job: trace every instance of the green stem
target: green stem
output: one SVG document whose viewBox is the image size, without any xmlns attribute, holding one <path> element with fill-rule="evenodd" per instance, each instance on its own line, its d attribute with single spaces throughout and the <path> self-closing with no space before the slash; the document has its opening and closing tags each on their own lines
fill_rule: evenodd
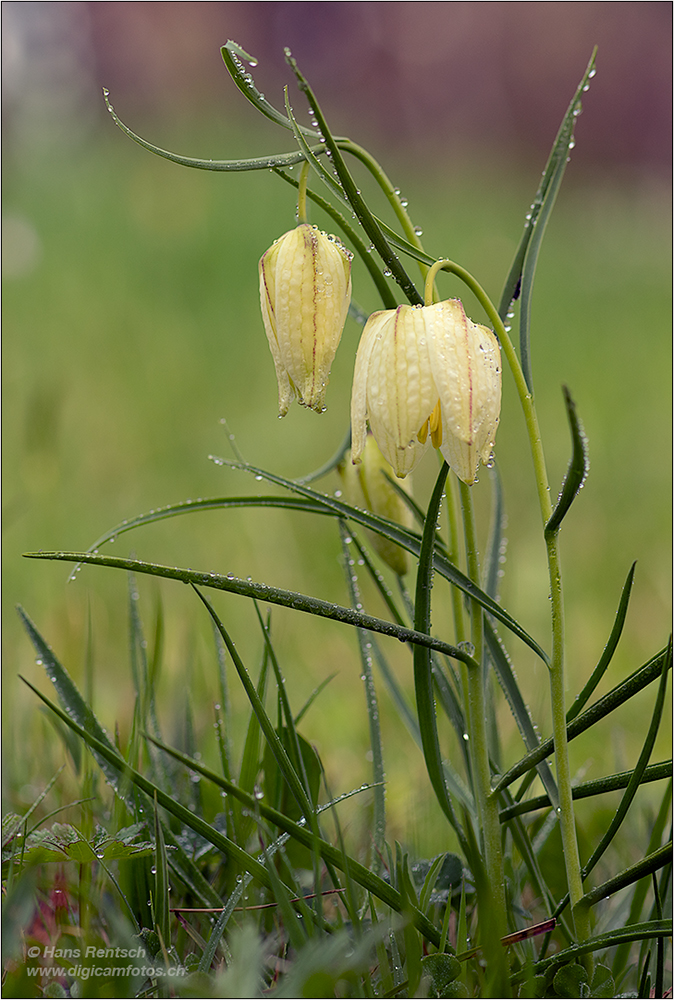
<svg viewBox="0 0 674 1000">
<path fill-rule="evenodd" d="M 338 142 L 339 147 L 345 151 L 350 153 L 365 165 L 382 189 L 394 211 L 409 242 L 420 250 L 424 249 L 418 234 L 406 210 L 405 203 L 401 199 L 399 190 L 395 188 L 383 169 L 370 152 L 350 139 L 346 139 Z M 425 278 L 427 271 L 427 267 L 423 262 L 419 262 L 421 274 Z"/>
<path fill-rule="evenodd" d="M 471 598 L 471 642 L 473 646 L 473 663 L 467 667 L 468 681 L 468 720 L 469 744 L 473 775 L 473 784 L 479 824 L 482 834 L 486 869 L 494 904 L 500 917 L 499 923 L 506 927 L 506 908 L 500 823 L 498 801 L 491 793 L 491 775 L 489 761 L 486 706 L 483 665 L 484 653 L 483 609 Z M 471 488 L 460 480 L 459 486 L 463 517 L 468 575 L 474 580 L 479 580 L 479 560 L 476 529 Z"/>
<path fill-rule="evenodd" d="M 305 224 L 308 222 L 307 204 L 307 188 L 310 166 L 308 161 L 304 160 L 301 169 L 298 190 L 298 198 L 297 217 L 298 225 Z"/>
<path fill-rule="evenodd" d="M 565 711 L 564 618 L 563 596 L 557 531 L 545 534 L 550 585 L 552 652 L 549 666 L 553 732 L 557 778 L 559 793 L 559 815 L 565 864 L 572 908 L 576 907 L 583 894 L 581 870 L 574 816 Z M 484 309 L 494 329 L 513 376 L 523 412 L 533 461 L 536 485 L 543 526 L 547 524 L 553 511 L 544 453 L 533 396 L 526 382 L 518 357 L 499 313 L 482 287 L 468 271 L 451 261 L 444 261 L 443 269 L 455 274 L 470 288 Z M 580 942 L 589 938 L 590 926 L 588 912 L 581 907 L 574 910 L 575 929 Z"/>
</svg>

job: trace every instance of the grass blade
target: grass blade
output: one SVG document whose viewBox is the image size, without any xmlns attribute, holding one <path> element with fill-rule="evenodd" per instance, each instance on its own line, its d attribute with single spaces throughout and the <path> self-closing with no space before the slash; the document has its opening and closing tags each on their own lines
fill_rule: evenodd
<svg viewBox="0 0 674 1000">
<path fill-rule="evenodd" d="M 544 231 L 562 179 L 568 157 L 575 121 L 581 110 L 581 96 L 588 89 L 589 81 L 595 74 L 596 47 L 582 79 L 563 118 L 543 174 L 542 180 L 526 219 L 522 236 L 504 286 L 499 306 L 499 314 L 504 321 L 512 302 L 522 290 L 523 274 L 526 268 L 529 284 L 533 283 L 533 274 Z"/>
<path fill-rule="evenodd" d="M 486 618 L 484 625 L 487 648 L 495 673 L 503 691 L 526 747 L 530 751 L 540 746 L 540 739 L 537 733 L 516 679 L 508 656 L 496 632 L 490 622 Z M 550 799 L 556 807 L 559 803 L 558 788 L 549 764 L 545 759 L 535 766 Z"/>
<path fill-rule="evenodd" d="M 304 159 L 303 154 L 297 151 L 252 158 L 229 160 L 218 160 L 189 157 L 166 150 L 151 143 L 132 131 L 118 116 L 109 100 L 109 93 L 104 87 L 103 94 L 105 102 L 115 124 L 121 131 L 139 145 L 154 154 L 183 166 L 199 169 L 214 171 L 242 171 L 268 169 L 276 167 L 284 167 L 299 163 Z M 318 151 L 324 150 L 325 146 L 318 146 Z"/>
<path fill-rule="evenodd" d="M 311 823 L 314 812 L 306 792 L 298 775 L 289 758 L 287 753 L 266 712 L 264 706 L 230 637 L 216 613 L 208 601 L 195 586 L 195 592 L 205 606 L 224 640 L 245 691 L 265 737 L 273 753 L 279 767 L 304 816 Z"/>
<path fill-rule="evenodd" d="M 381 856 L 384 846 L 386 823 L 385 796 L 385 774 L 380 722 L 380 714 L 372 667 L 372 644 L 368 633 L 359 628 L 357 632 L 362 669 L 362 679 L 364 680 L 373 770 L 374 796 L 374 806 L 371 836 L 376 858 Z M 361 606 L 357 583 L 357 578 L 347 543 L 347 532 L 344 522 L 340 521 L 340 531 L 344 562 L 344 567 L 350 599 L 353 607 Z"/>
<path fill-rule="evenodd" d="M 468 856 L 468 845 L 462 828 L 456 816 L 447 788 L 439 742 L 433 684 L 431 652 L 427 647 L 415 646 L 413 654 L 414 660 L 414 678 L 418 720 L 423 753 L 429 778 L 440 807 L 457 834 L 464 850 Z M 436 528 L 449 467 L 444 461 L 433 491 L 426 515 L 417 574 L 414 613 L 414 624 L 417 631 L 430 634 L 431 601 L 434 545 Z"/>
<path fill-rule="evenodd" d="M 623 630 L 629 602 L 636 564 L 633 563 L 624 584 L 615 620 L 610 635 L 600 659 L 582 690 L 576 697 L 567 714 L 567 723 L 574 719 L 582 709 L 599 683 L 610 663 Z"/>
<path fill-rule="evenodd" d="M 589 907 L 603 900 L 608 896 L 649 875 L 670 864 L 672 860 L 672 842 L 670 842 L 610 879 L 593 889 L 582 897 L 579 904 Z"/>
<path fill-rule="evenodd" d="M 348 869 L 349 875 L 367 891 L 397 912 L 401 912 L 403 903 L 397 890 L 369 869 L 321 838 L 315 838 L 305 826 L 297 823 L 265 803 L 244 792 L 235 784 L 228 781 L 199 762 L 189 758 L 175 749 L 155 741 L 160 748 L 190 769 L 197 772 L 237 799 L 252 811 L 258 811 L 262 818 L 280 828 L 311 850 L 316 843 L 322 857 L 341 871 Z M 413 913 L 414 924 L 426 938 L 437 946 L 440 937 L 437 929 L 419 910 Z M 321 812 L 342 800 L 337 798 L 327 806 L 321 807 Z M 256 878 L 257 874 L 248 869 Z"/>
<path fill-rule="evenodd" d="M 570 741 L 591 727 L 620 706 L 671 668 L 670 648 L 666 648 L 659 653 L 606 695 L 595 703 L 581 715 L 575 718 L 568 726 L 568 737 Z M 554 743 L 551 737 L 540 744 L 537 750 L 530 752 L 502 776 L 494 790 L 495 795 L 515 780 L 554 752 Z"/>
<path fill-rule="evenodd" d="M 57 693 L 59 699 L 71 718 L 98 741 L 106 746 L 110 752 L 110 758 L 94 755 L 107 780 L 118 793 L 122 794 L 120 778 L 124 767 L 124 759 L 109 740 L 105 732 L 91 709 L 85 701 L 74 683 L 23 609 L 19 607 L 18 612 L 38 655 L 38 662 L 43 666 Z"/>
<path fill-rule="evenodd" d="M 632 770 L 618 773 L 576 785 L 572 789 L 572 796 L 574 800 L 593 796 L 627 787 L 635 771 Z M 522 802 L 517 802 L 503 808 L 500 813 L 502 823 L 506 822 L 516 816 L 544 808 L 549 808 L 552 804 L 548 795 L 542 795 Z M 671 776 L 672 768 L 672 759 L 655 764 L 650 765 L 642 772 L 640 784 L 644 784 L 658 780 L 662 780 Z"/>
<path fill-rule="evenodd" d="M 557 503 L 550 518 L 545 526 L 545 534 L 551 534 L 558 530 L 564 517 L 578 493 L 583 486 L 589 470 L 589 462 L 587 446 L 587 439 L 577 414 L 575 405 L 567 387 L 563 386 L 564 399 L 572 437 L 572 454 Z"/>
<path fill-rule="evenodd" d="M 144 574 L 234 593 L 266 602 L 283 606 L 397 638 L 401 641 L 423 645 L 460 660 L 470 659 L 469 654 L 457 647 L 423 633 L 338 605 L 301 594 L 233 577 L 212 573 L 207 573 L 124 558 L 83 553 L 61 552 L 26 553 L 27 558 L 42 558 L 85 563 L 135 571 Z"/>
<path fill-rule="evenodd" d="M 21 678 L 37 697 L 89 746 L 97 759 L 101 757 L 115 768 L 119 759 L 119 769 L 127 781 L 151 798 L 156 794 L 158 804 L 191 829 L 202 836 L 218 850 L 231 860 L 241 871 L 249 873 L 268 889 L 272 887 L 265 867 L 249 854 L 210 825 L 192 813 L 172 796 L 166 793 L 151 782 L 120 758 L 116 750 L 96 737 L 53 703 L 28 681 Z M 194 761 L 189 765 L 192 770 L 198 770 Z M 237 786 L 231 785 L 228 790 L 232 791 Z M 256 800 L 247 797 L 253 804 Z M 156 745 L 162 745 L 155 740 Z"/>
</svg>

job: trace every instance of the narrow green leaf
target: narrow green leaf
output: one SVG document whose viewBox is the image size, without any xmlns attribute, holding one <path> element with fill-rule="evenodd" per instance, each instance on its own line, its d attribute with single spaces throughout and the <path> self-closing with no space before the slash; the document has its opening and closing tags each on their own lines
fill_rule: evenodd
<svg viewBox="0 0 674 1000">
<path fill-rule="evenodd" d="M 567 387 L 563 386 L 564 399 L 572 437 L 572 454 L 559 497 L 552 514 L 545 527 L 546 534 L 550 534 L 558 530 L 564 517 L 578 493 L 583 486 L 589 470 L 589 462 L 586 437 L 576 411 L 576 407 Z"/>
<path fill-rule="evenodd" d="M 612 894 L 672 863 L 672 840 L 670 842 L 587 893 L 579 901 L 578 905 L 591 906 L 605 899 Z"/>
<path fill-rule="evenodd" d="M 663 670 L 661 675 L 650 724 L 639 758 L 618 807 L 607 829 L 594 850 L 590 858 L 583 867 L 582 873 L 583 879 L 591 872 L 610 844 L 619 829 L 642 782 L 643 775 L 651 755 L 662 717 L 668 677 L 668 671 L 671 667 L 672 655 L 671 641 L 668 653 L 668 665 Z"/>
<path fill-rule="evenodd" d="M 283 884 L 277 872 L 273 861 L 268 855 L 263 845 L 263 855 L 272 886 L 273 897 L 279 908 L 284 928 L 287 932 L 291 946 L 299 953 L 309 937 L 307 931 L 303 926 L 291 902 L 291 893 Z"/>
<path fill-rule="evenodd" d="M 572 796 L 574 800 L 593 796 L 627 787 L 635 771 L 632 770 L 618 773 L 576 785 L 572 789 Z M 548 795 L 542 795 L 525 801 L 517 802 L 502 809 L 500 813 L 501 821 L 506 822 L 516 816 L 544 808 L 549 808 L 552 804 Z M 672 772 L 672 759 L 656 764 L 650 765 L 642 772 L 640 784 L 644 784 L 670 777 Z"/>
<path fill-rule="evenodd" d="M 662 936 L 672 936 L 672 921 L 667 919 L 662 921 L 651 921 L 633 925 L 629 927 L 621 927 L 593 937 L 584 942 L 575 944 L 558 952 L 553 956 L 535 964 L 534 971 L 539 974 L 560 965 L 576 960 L 582 955 L 604 950 L 626 942 L 652 939 Z M 525 978 L 526 972 L 515 973 L 513 980 L 516 984 Z"/>
<path fill-rule="evenodd" d="M 483 569 L 483 586 L 486 593 L 495 600 L 498 600 L 498 593 L 500 576 L 502 572 L 502 562 L 504 557 L 506 514 L 501 477 L 495 464 L 489 471 L 492 484 L 492 512 L 490 529 Z"/>
<path fill-rule="evenodd" d="M 402 642 L 422 644 L 459 660 L 470 660 L 470 655 L 461 649 L 431 636 L 365 614 L 361 612 L 294 592 L 214 573 L 206 573 L 123 558 L 82 553 L 58 552 L 25 553 L 28 558 L 50 559 L 91 564 L 123 569 L 191 584 L 234 593 L 262 601 L 287 607 L 384 634 L 398 639 Z"/>
<path fill-rule="evenodd" d="M 212 458 L 216 463 L 251 473 L 307 498 L 318 501 L 341 516 L 360 524 L 400 545 L 415 555 L 419 556 L 421 541 L 418 534 L 403 528 L 391 521 L 345 503 L 339 499 L 313 490 L 296 481 L 292 481 L 244 463 L 233 462 Z M 485 610 L 504 624 L 529 646 L 548 664 L 550 659 L 541 648 L 512 617 L 444 556 L 436 550 L 434 558 L 434 569 L 471 598 L 476 600 Z"/>
<path fill-rule="evenodd" d="M 95 554 L 102 545 L 116 540 L 119 535 L 139 527 L 172 517 L 209 510 L 245 507 L 269 507 L 302 511 L 334 516 L 334 512 L 323 504 L 298 497 L 251 496 L 234 498 L 224 497 L 189 500 L 151 510 L 147 513 L 121 522 L 108 531 L 93 543 L 86 552 Z M 72 580 L 75 576 L 77 566 L 71 575 Z"/>
<path fill-rule="evenodd" d="M 166 150 L 151 143 L 132 131 L 118 116 L 109 100 L 109 92 L 103 88 L 104 100 L 114 122 L 121 131 L 139 145 L 154 154 L 183 166 L 212 171 L 243 171 L 268 169 L 276 167 L 287 167 L 301 162 L 304 158 L 303 154 L 297 151 L 247 159 L 225 160 L 204 159 L 185 156 Z M 325 146 L 318 146 L 318 151 L 324 150 Z"/>
<path fill-rule="evenodd" d="M 238 43 L 228 39 L 225 45 L 220 48 L 223 61 L 234 82 L 240 91 L 253 106 L 270 120 L 288 130 L 294 130 L 290 120 L 270 104 L 259 91 L 255 84 L 251 73 L 245 67 L 242 63 L 247 62 L 251 68 L 257 66 L 257 60 L 246 52 Z M 301 127 L 302 134 L 318 138 L 318 132 L 313 129 Z"/>
<path fill-rule="evenodd" d="M 519 687 L 507 653 L 489 620 L 485 617 L 484 628 L 488 653 L 497 678 L 505 696 L 526 747 L 530 751 L 540 746 L 540 740 Z M 558 789 L 549 763 L 543 759 L 535 768 L 548 794 L 550 800 L 556 807 L 559 803 Z"/>
<path fill-rule="evenodd" d="M 665 829 L 670 820 L 672 796 L 672 782 L 671 777 L 662 799 L 660 808 L 653 824 L 646 854 L 651 854 L 661 843 Z M 648 882 L 644 879 L 636 885 L 630 906 L 629 914 L 625 923 L 628 925 L 636 923 L 640 920 L 649 887 Z M 619 979 L 629 959 L 629 944 L 622 945 L 616 950 L 612 970 L 615 980 Z"/>
<path fill-rule="evenodd" d="M 350 207 L 342 186 L 335 178 L 334 174 L 329 170 L 319 158 L 313 154 L 295 118 L 289 100 L 288 90 L 286 86 L 284 95 L 286 111 L 296 139 L 305 159 L 313 169 L 318 177 L 327 187 L 333 196 L 337 198 L 341 206 L 348 211 Z"/>
<path fill-rule="evenodd" d="M 358 629 L 357 633 L 365 691 L 373 772 L 373 781 L 375 785 L 373 814 L 371 836 L 377 858 L 381 857 L 385 838 L 386 822 L 385 797 L 385 773 L 380 722 L 380 714 L 372 666 L 372 645 L 369 634 L 364 629 Z M 339 522 L 345 574 L 351 605 L 356 608 L 361 606 L 356 576 L 347 541 L 347 534 L 344 522 Z"/>
<path fill-rule="evenodd" d="M 464 832 L 456 816 L 446 785 L 438 734 L 430 648 L 415 645 L 413 654 L 415 691 L 420 734 L 427 772 L 440 807 L 457 834 L 463 848 L 467 851 Z M 415 629 L 422 633 L 430 633 L 431 601 L 435 534 L 449 466 L 443 461 L 427 511 L 419 556 L 416 584 L 414 620 Z"/>
<path fill-rule="evenodd" d="M 275 676 L 276 680 L 278 693 L 285 722 L 283 728 L 279 722 L 279 736 L 288 753 L 289 758 L 297 774 L 301 778 L 306 795 L 314 807 L 317 801 L 318 785 L 309 780 L 309 776 L 305 768 L 305 759 L 311 760 L 315 756 L 315 752 L 310 745 L 300 745 L 300 738 L 296 730 L 293 713 L 288 698 L 284 679 L 271 639 L 269 624 L 263 621 L 257 602 L 255 602 L 255 609 Z M 285 744 L 283 738 L 284 731 L 287 738 Z"/>
<path fill-rule="evenodd" d="M 582 690 L 576 697 L 572 705 L 567 712 L 567 723 L 576 717 L 587 702 L 602 678 L 611 661 L 623 630 L 629 602 L 636 564 L 633 563 L 627 576 L 622 592 L 614 623 L 610 635 L 600 659 Z"/>
<path fill-rule="evenodd" d="M 447 854 L 440 854 L 433 862 L 430 867 L 423 884 L 419 899 L 419 907 L 423 912 L 427 912 L 429 905 L 432 891 L 445 860 Z"/>
<path fill-rule="evenodd" d="M 303 497 L 264 497 L 218 498 L 184 502 L 157 509 L 133 519 L 122 522 L 95 542 L 81 558 L 75 558 L 76 554 L 38 553 L 25 553 L 28 558 L 62 558 L 80 564 L 84 562 L 97 563 L 99 559 L 85 557 L 98 555 L 97 549 L 107 541 L 111 541 L 123 532 L 162 519 L 201 510 L 248 506 L 273 507 L 300 510 L 327 515 L 345 517 L 389 539 L 417 556 L 421 545 L 419 535 L 383 518 L 346 504 L 337 498 L 313 490 L 301 481 L 292 481 L 241 462 L 234 462 L 212 457 L 213 461 L 217 464 L 247 471 L 259 478 L 264 478 Z M 539 645 L 503 608 L 456 567 L 442 553 L 435 551 L 435 570 L 481 605 L 530 647 L 548 665 L 549 658 Z"/>
<path fill-rule="evenodd" d="M 558 177 L 557 188 L 561 180 L 559 173 L 560 166 L 566 163 L 575 120 L 581 108 L 581 99 L 591 78 L 595 75 L 596 47 L 587 68 L 562 121 L 542 177 L 541 183 L 525 220 L 524 231 L 504 287 L 499 307 L 499 314 L 504 321 L 513 299 L 519 294 L 524 263 L 530 243 L 536 229 L 543 206 L 546 202 L 554 201 L 555 191 L 550 190 L 556 176 Z"/>
<path fill-rule="evenodd" d="M 672 645 L 670 640 L 666 662 L 661 674 L 650 725 L 636 766 L 629 779 L 627 786 L 616 811 L 607 828 L 581 872 L 581 877 L 585 879 L 603 855 L 618 831 L 639 788 L 653 748 L 662 716 L 669 670 L 672 663 Z M 567 905 L 569 898 L 568 893 L 556 908 L 555 916 Z"/>
<path fill-rule="evenodd" d="M 327 685 L 338 675 L 338 672 L 334 672 L 324 679 L 314 690 L 294 718 L 295 727 L 296 727 L 309 709 L 313 703 L 319 696 Z"/>
<path fill-rule="evenodd" d="M 257 718 L 265 738 L 273 753 L 278 765 L 302 812 L 310 823 L 314 812 L 303 785 L 288 756 L 265 710 L 264 706 L 230 637 L 212 606 L 196 587 L 193 588 L 210 614 L 226 645 L 245 691 Z"/>
<path fill-rule="evenodd" d="M 159 817 L 156 793 L 154 799 L 154 827 L 156 858 L 155 865 L 154 894 L 153 902 L 154 910 L 155 928 L 166 945 L 170 945 L 169 884 L 167 854 L 163 834 L 162 825 Z"/>
<path fill-rule="evenodd" d="M 672 667 L 668 649 L 664 649 L 650 660 L 569 724 L 567 728 L 569 742 L 594 725 L 655 680 Z M 537 750 L 530 752 L 501 777 L 494 790 L 495 795 L 523 774 L 554 753 L 554 742 L 551 737 L 542 742 Z"/>
<path fill-rule="evenodd" d="M 91 709 L 85 702 L 76 686 L 23 609 L 19 607 L 18 612 L 38 655 L 38 662 L 43 666 L 57 693 L 59 699 L 71 718 L 96 739 L 108 748 L 112 759 L 95 757 L 108 782 L 121 794 L 120 777 L 124 767 L 124 760 L 111 742 Z"/>
<path fill-rule="evenodd" d="M 252 877 L 247 873 L 236 885 L 227 899 L 227 903 L 212 930 L 198 966 L 198 970 L 203 973 L 209 973 L 217 948 L 228 923 L 241 898 L 252 881 Z"/>
<path fill-rule="evenodd" d="M 365 231 L 385 265 L 399 285 L 411 304 L 423 304 L 423 299 L 402 266 L 398 257 L 389 245 L 349 171 L 337 141 L 331 132 L 319 105 L 308 83 L 299 70 L 296 62 L 286 48 L 286 59 L 296 77 L 299 88 L 306 96 L 319 130 L 320 135 L 330 155 L 332 163 L 347 199 Z"/>
</svg>

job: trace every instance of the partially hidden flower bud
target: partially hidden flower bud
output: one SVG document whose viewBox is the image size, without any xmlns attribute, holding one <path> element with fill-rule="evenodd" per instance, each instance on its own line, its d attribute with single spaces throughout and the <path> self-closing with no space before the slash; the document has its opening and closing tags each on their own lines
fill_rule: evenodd
<svg viewBox="0 0 674 1000">
<path fill-rule="evenodd" d="M 344 495 L 347 502 L 393 521 L 405 527 L 412 527 L 413 521 L 411 511 L 387 477 L 393 470 L 382 454 L 373 436 L 367 434 L 359 465 L 354 465 L 349 451 L 338 470 L 342 479 Z M 377 554 L 397 575 L 402 576 L 408 571 L 409 563 L 408 553 L 395 543 L 368 529 L 367 533 Z"/>
<path fill-rule="evenodd" d="M 321 413 L 325 408 L 324 400 L 331 366 L 340 340 L 351 297 L 351 253 L 334 237 L 328 235 L 310 224 L 304 223 L 280 237 L 261 258 L 259 264 L 261 307 L 264 324 L 275 366 L 278 383 L 280 416 L 285 415 L 294 397 L 303 405 Z"/>
<path fill-rule="evenodd" d="M 397 309 L 372 313 L 365 326 L 356 357 L 351 408 L 353 462 L 361 460 L 365 445 L 367 421 L 383 453 L 398 477 L 403 478 L 417 465 L 430 442 L 437 448 L 460 479 L 469 485 L 475 482 L 480 461 L 487 465 L 491 460 L 501 403 L 501 368 L 499 343 L 493 332 L 467 318 L 460 300 L 448 300 L 440 303 L 422 307 L 401 305 Z"/>
</svg>

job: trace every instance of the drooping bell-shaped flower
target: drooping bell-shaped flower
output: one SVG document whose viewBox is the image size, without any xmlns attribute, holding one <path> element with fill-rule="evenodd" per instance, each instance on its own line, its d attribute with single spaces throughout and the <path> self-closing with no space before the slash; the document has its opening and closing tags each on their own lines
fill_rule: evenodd
<svg viewBox="0 0 674 1000">
<path fill-rule="evenodd" d="M 351 297 L 351 253 L 335 238 L 304 222 L 279 238 L 261 258 L 259 264 L 261 306 L 263 319 L 276 370 L 279 394 L 279 414 L 285 415 L 294 396 L 304 405 L 321 413 L 325 408 L 324 400 L 331 366 L 340 340 Z"/>
<path fill-rule="evenodd" d="M 476 479 L 480 461 L 486 464 L 490 460 L 500 413 L 501 395 L 500 350 L 497 339 L 491 330 L 468 319 L 460 300 L 449 300 L 428 306 L 400 306 L 396 309 L 373 313 L 366 323 L 356 357 L 351 408 L 353 462 L 360 461 L 365 443 L 367 421 L 383 453 L 398 477 L 403 478 L 417 465 L 430 441 L 437 448 L 460 479 L 471 485 Z"/>
<path fill-rule="evenodd" d="M 343 484 L 344 496 L 348 503 L 386 518 L 408 528 L 412 528 L 413 520 L 411 510 L 387 478 L 393 470 L 382 454 L 372 434 L 368 434 L 359 464 L 354 466 L 348 451 L 338 470 Z M 375 550 L 385 563 L 400 577 L 406 574 L 409 562 L 407 552 L 394 542 L 368 529 L 367 533 Z"/>
</svg>

